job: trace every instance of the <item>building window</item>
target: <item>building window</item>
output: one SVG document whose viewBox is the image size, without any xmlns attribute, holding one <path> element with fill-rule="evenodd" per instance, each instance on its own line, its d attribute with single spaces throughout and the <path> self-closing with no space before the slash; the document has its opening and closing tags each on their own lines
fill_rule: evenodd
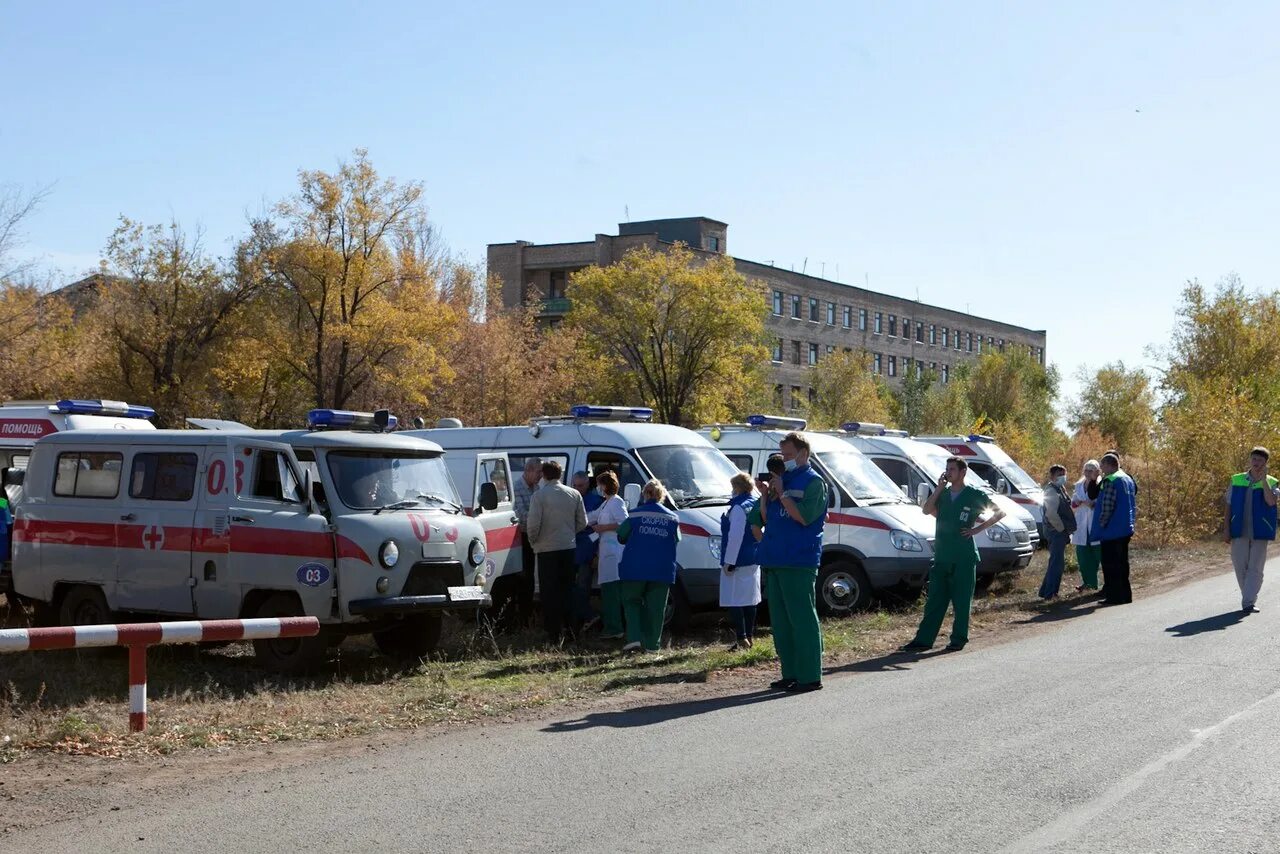
<svg viewBox="0 0 1280 854">
<path fill-rule="evenodd" d="M 827 325 L 834 326 L 836 323 L 836 305 L 832 302 L 827 302 L 826 321 Z"/>
<path fill-rule="evenodd" d="M 829 356 L 833 354 L 835 349 L 834 345 L 826 345 L 825 350 L 826 355 Z"/>
<path fill-rule="evenodd" d="M 921 379 L 923 372 L 924 364 L 922 360 L 917 360 L 915 366 L 915 375 L 916 379 Z"/>
<path fill-rule="evenodd" d="M 943 364 L 941 370 L 941 380 L 943 384 L 947 384 L 949 381 L 949 367 L 947 364 Z"/>
<path fill-rule="evenodd" d="M 976 352 L 980 355 L 983 351 L 983 338 L 980 334 L 976 336 Z"/>
<path fill-rule="evenodd" d="M 707 239 L 707 249 L 713 252 L 718 252 L 720 248 L 719 238 L 715 236 L 709 236 Z"/>
<path fill-rule="evenodd" d="M 902 364 L 903 377 L 910 377 L 912 364 L 912 357 L 903 357 Z"/>
<path fill-rule="evenodd" d="M 929 324 L 929 344 L 932 346 L 936 346 L 938 342 L 937 339 L 937 329 L 935 324 Z"/>
<path fill-rule="evenodd" d="M 816 323 L 820 321 L 819 312 L 819 300 L 815 298 L 809 298 L 809 321 Z"/>
<path fill-rule="evenodd" d="M 892 377 L 896 376 L 897 371 L 896 358 L 894 355 L 888 355 L 888 361 L 887 372 L 888 376 Z"/>
<path fill-rule="evenodd" d="M 548 299 L 559 299 L 565 297 L 567 274 L 565 270 L 551 270 L 549 276 L 549 280 Z"/>
<path fill-rule="evenodd" d="M 867 309 L 859 309 L 859 314 L 858 329 L 865 332 L 867 329 Z"/>
<path fill-rule="evenodd" d="M 882 313 L 876 312 L 874 316 L 874 328 L 873 332 L 878 335 L 882 333 Z"/>
<path fill-rule="evenodd" d="M 798 386 L 791 386 L 791 396 L 790 407 L 794 410 L 799 409 L 801 398 L 801 388 Z"/>
<path fill-rule="evenodd" d="M 997 346 L 1000 352 L 1005 352 L 1005 339 L 998 339 Z"/>
<path fill-rule="evenodd" d="M 801 319 L 801 299 L 799 295 L 791 295 L 791 315 L 793 319 Z"/>
<path fill-rule="evenodd" d="M 931 372 L 935 372 L 936 374 L 937 368 L 937 363 L 935 362 L 930 362 L 930 368 Z"/>
<path fill-rule="evenodd" d="M 966 332 L 966 345 L 967 351 L 971 353 L 974 351 L 973 338 L 973 332 Z"/>
<path fill-rule="evenodd" d="M 873 372 L 877 375 L 881 373 L 882 367 L 882 358 L 880 353 L 874 353 L 872 359 Z"/>
<path fill-rule="evenodd" d="M 780 317 L 783 313 L 783 308 L 784 300 L 783 293 L 779 290 L 773 290 L 773 314 Z"/>
<path fill-rule="evenodd" d="M 896 337 L 897 333 L 897 319 L 895 314 L 888 314 L 888 325 L 889 329 L 888 334 L 891 337 Z"/>
<path fill-rule="evenodd" d="M 808 346 L 808 364 L 811 366 L 818 364 L 818 344 L 814 343 L 810 343 Z"/>
<path fill-rule="evenodd" d="M 776 338 L 774 342 L 772 354 L 772 361 L 775 363 L 781 363 L 783 356 L 783 340 L 780 338 Z"/>
<path fill-rule="evenodd" d="M 943 349 L 949 348 L 949 333 L 947 327 L 942 327 L 941 332 L 941 345 Z"/>
<path fill-rule="evenodd" d="M 924 343 L 924 325 L 920 322 L 916 322 L 916 341 L 920 343 Z"/>
<path fill-rule="evenodd" d="M 845 330 L 851 328 L 852 324 L 852 307 L 844 306 L 841 313 L 842 326 Z"/>
<path fill-rule="evenodd" d="M 773 397 L 775 409 L 780 410 L 784 408 L 784 387 L 780 384 L 776 384 L 774 387 L 774 395 Z"/>
<path fill-rule="evenodd" d="M 801 359 L 802 343 L 799 340 L 793 341 L 793 363 L 798 366 L 802 363 Z"/>
</svg>

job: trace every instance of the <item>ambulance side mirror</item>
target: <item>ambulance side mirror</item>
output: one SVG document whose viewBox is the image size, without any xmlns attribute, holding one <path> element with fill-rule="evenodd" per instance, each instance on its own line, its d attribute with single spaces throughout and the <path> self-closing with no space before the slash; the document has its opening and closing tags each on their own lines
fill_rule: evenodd
<svg viewBox="0 0 1280 854">
<path fill-rule="evenodd" d="M 630 483 L 624 487 L 624 501 L 629 509 L 633 509 L 639 505 L 642 493 L 642 488 L 640 484 Z"/>
<path fill-rule="evenodd" d="M 491 482 L 486 482 L 481 485 L 479 495 L 479 505 L 482 510 L 487 511 L 492 511 L 496 509 L 498 504 L 498 496 L 496 486 Z"/>
<path fill-rule="evenodd" d="M 916 503 L 922 506 L 927 502 L 931 489 L 930 485 L 924 482 L 917 484 L 916 493 Z"/>
<path fill-rule="evenodd" d="M 1008 495 L 1010 491 L 1008 481 L 1004 478 L 998 478 L 996 486 L 997 492 L 1002 495 Z"/>
<path fill-rule="evenodd" d="M 3 470 L 2 479 L 3 486 L 23 486 L 25 479 L 26 469 L 8 467 Z"/>
</svg>

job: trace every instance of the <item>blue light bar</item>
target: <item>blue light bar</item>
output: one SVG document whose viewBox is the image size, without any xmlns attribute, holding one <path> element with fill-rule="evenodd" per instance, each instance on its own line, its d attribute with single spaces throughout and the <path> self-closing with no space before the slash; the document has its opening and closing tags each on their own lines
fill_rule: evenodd
<svg viewBox="0 0 1280 854">
<path fill-rule="evenodd" d="M 908 431 L 900 429 L 885 429 L 882 435 L 888 437 L 907 438 L 909 435 Z"/>
<path fill-rule="evenodd" d="M 570 408 L 570 416 L 576 419 L 582 419 L 616 421 L 640 421 L 647 422 L 652 420 L 654 410 L 644 407 L 603 406 L 597 405 L 579 404 Z"/>
<path fill-rule="evenodd" d="M 121 401 L 101 400 L 67 400 L 59 400 L 55 405 L 56 411 L 66 414 L 100 415 L 144 419 L 152 419 L 155 415 L 155 410 L 150 407 L 135 405 L 131 405 Z"/>
<path fill-rule="evenodd" d="M 760 414 L 754 414 L 747 417 L 746 422 L 749 426 L 760 428 L 782 429 L 799 431 L 803 431 L 807 425 L 807 421 L 803 419 Z"/>
<path fill-rule="evenodd" d="M 327 409 L 313 409 L 308 413 L 307 420 L 308 428 L 313 430 L 328 429 L 369 430 L 378 431 L 379 427 L 375 413 Z M 385 431 L 395 430 L 399 420 L 393 415 L 388 415 Z"/>
<path fill-rule="evenodd" d="M 971 434 L 967 437 L 967 441 L 972 442 L 982 442 L 993 443 L 997 440 L 990 436 L 978 434 Z"/>
<path fill-rule="evenodd" d="M 886 435 L 886 429 L 884 425 L 876 423 L 866 422 L 846 422 L 841 425 L 841 430 L 862 435 L 875 436 Z"/>
</svg>

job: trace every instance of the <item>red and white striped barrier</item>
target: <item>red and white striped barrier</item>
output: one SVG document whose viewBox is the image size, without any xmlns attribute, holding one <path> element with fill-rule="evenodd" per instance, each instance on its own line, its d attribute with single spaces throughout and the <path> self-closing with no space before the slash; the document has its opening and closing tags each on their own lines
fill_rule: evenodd
<svg viewBox="0 0 1280 854">
<path fill-rule="evenodd" d="M 234 620 L 190 621 L 0 630 L 0 653 L 42 650 L 118 646 L 127 646 L 129 652 L 130 731 L 142 732 L 146 725 L 146 649 L 153 645 L 234 641 L 315 636 L 319 631 L 319 621 L 314 616 Z"/>
</svg>

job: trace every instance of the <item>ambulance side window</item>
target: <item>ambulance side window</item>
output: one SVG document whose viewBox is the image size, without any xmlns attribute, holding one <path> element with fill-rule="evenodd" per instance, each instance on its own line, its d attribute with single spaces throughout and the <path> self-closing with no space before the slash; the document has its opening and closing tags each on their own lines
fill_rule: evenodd
<svg viewBox="0 0 1280 854">
<path fill-rule="evenodd" d="M 592 451 L 587 458 L 587 469 L 590 476 L 593 480 L 605 471 L 613 471 L 619 479 L 619 492 L 629 484 L 633 483 L 643 485 L 645 480 L 629 457 L 618 453 L 600 452 Z"/>
<path fill-rule="evenodd" d="M 877 458 L 873 459 L 874 464 L 882 470 L 893 482 L 896 486 L 905 487 L 910 491 L 912 482 L 907 464 L 903 460 L 888 458 Z"/>
<path fill-rule="evenodd" d="M 729 454 L 728 458 L 739 470 L 748 474 L 752 473 L 753 459 L 750 455 L 737 455 Z"/>
<path fill-rule="evenodd" d="M 486 482 L 493 483 L 496 489 L 498 502 L 500 504 L 511 501 L 509 489 L 509 482 L 506 461 L 501 459 L 488 459 L 480 462 L 480 476 L 475 499 L 475 506 L 479 506 L 479 486 Z"/>
<path fill-rule="evenodd" d="M 297 479 L 287 458 L 281 453 L 271 450 L 256 450 L 253 462 L 252 486 L 249 497 L 288 503 L 298 503 L 300 492 Z"/>
<path fill-rule="evenodd" d="M 30 455 L 25 453 L 14 453 L 11 458 L 10 467 L 25 470 L 28 466 Z"/>
<path fill-rule="evenodd" d="M 129 493 L 130 497 L 150 500 L 186 502 L 193 496 L 199 457 L 193 453 L 138 453 L 133 458 Z"/>
<path fill-rule="evenodd" d="M 526 461 L 531 458 L 546 461 L 554 460 L 560 463 L 564 472 L 563 477 L 566 484 L 572 472 L 567 471 L 569 458 L 568 454 L 560 452 L 552 452 L 543 454 L 532 454 L 514 455 L 508 454 L 512 470 L 516 472 L 518 476 L 523 476 L 523 472 Z"/>
<path fill-rule="evenodd" d="M 998 470 L 993 466 L 987 463 L 974 461 L 969 463 L 969 468 L 981 477 L 989 484 L 992 489 L 996 489 L 1000 478 Z"/>
<path fill-rule="evenodd" d="M 117 453 L 66 452 L 58 455 L 53 494 L 62 497 L 115 498 L 118 493 L 123 456 Z"/>
</svg>

